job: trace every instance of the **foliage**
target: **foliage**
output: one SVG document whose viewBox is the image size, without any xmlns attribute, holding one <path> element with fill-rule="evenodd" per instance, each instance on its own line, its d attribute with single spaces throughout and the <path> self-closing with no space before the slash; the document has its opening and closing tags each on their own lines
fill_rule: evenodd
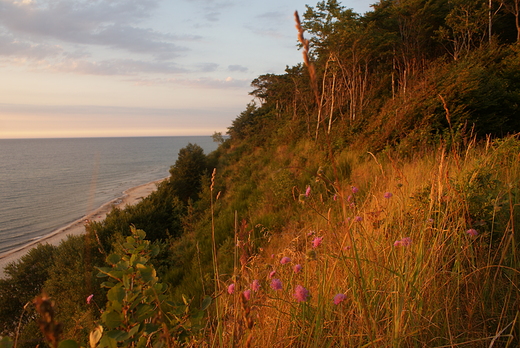
<svg viewBox="0 0 520 348">
<path fill-rule="evenodd" d="M 155 347 L 160 342 L 169 347 L 182 342 L 197 328 L 197 324 L 202 317 L 204 311 L 191 311 L 187 301 L 180 305 L 176 305 L 168 300 L 166 294 L 166 286 L 160 282 L 153 266 L 148 261 L 159 253 L 158 247 L 145 240 L 145 232 L 131 227 L 132 235 L 126 238 L 126 242 L 122 244 L 122 252 L 109 255 L 106 260 L 110 267 L 99 267 L 99 277 L 109 278 L 101 285 L 108 288 L 106 309 L 101 316 L 104 327 L 101 335 L 97 334 L 95 338 L 99 340 L 99 347 L 129 346 L 144 347 Z"/>
<path fill-rule="evenodd" d="M 201 187 L 201 176 L 205 174 L 209 171 L 207 164 L 207 159 L 201 147 L 195 144 L 190 143 L 184 148 L 180 150 L 175 164 L 171 167 L 170 172 L 171 176 L 169 182 L 173 195 L 177 196 L 182 202 L 186 202 L 190 199 L 194 201 L 197 197 Z"/>
<path fill-rule="evenodd" d="M 24 326 L 35 318 L 25 312 L 26 304 L 31 303 L 35 296 L 41 293 L 45 282 L 49 276 L 49 271 L 54 263 L 55 254 L 57 248 L 51 245 L 46 244 L 42 244 L 32 249 L 19 260 L 8 264 L 5 268 L 5 278 L 0 280 L 0 334 L 5 335 L 13 335 L 18 325 Z"/>
</svg>

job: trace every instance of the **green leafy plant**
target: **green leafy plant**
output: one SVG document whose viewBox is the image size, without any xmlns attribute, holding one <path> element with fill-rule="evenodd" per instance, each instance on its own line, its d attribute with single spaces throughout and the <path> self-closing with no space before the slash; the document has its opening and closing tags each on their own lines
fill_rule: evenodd
<svg viewBox="0 0 520 348">
<path fill-rule="evenodd" d="M 207 299 L 203 302 L 204 307 L 200 310 L 191 310 L 189 301 L 185 297 L 183 303 L 179 305 L 169 301 L 166 293 L 167 287 L 159 281 L 154 267 L 149 263 L 151 258 L 159 254 L 159 247 L 144 239 L 146 235 L 144 231 L 131 227 L 132 236 L 127 237 L 125 242 L 121 246 L 124 252 L 108 255 L 107 262 L 111 267 L 99 267 L 99 277 L 109 278 L 101 285 L 108 288 L 106 309 L 100 318 L 106 329 L 97 328 L 91 335 L 91 346 L 106 347 L 125 346 L 123 347 L 175 346 L 179 345 L 197 329 L 201 327 L 201 321 L 205 310 L 211 302 Z"/>
</svg>

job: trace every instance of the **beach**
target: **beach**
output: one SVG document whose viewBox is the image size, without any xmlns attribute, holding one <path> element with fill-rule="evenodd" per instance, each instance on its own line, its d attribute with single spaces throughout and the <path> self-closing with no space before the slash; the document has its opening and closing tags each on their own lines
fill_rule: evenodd
<svg viewBox="0 0 520 348">
<path fill-rule="evenodd" d="M 150 182 L 124 191 L 122 196 L 104 204 L 92 212 L 88 214 L 68 225 L 60 228 L 36 240 L 34 240 L 23 246 L 9 251 L 0 255 L 0 278 L 4 278 L 4 267 L 8 264 L 19 259 L 31 249 L 40 244 L 46 244 L 57 245 L 69 235 L 80 235 L 85 233 L 85 223 L 87 220 L 96 221 L 102 221 L 111 210 L 116 207 L 122 209 L 129 205 L 134 205 L 157 189 L 157 185 L 165 179 L 161 179 L 156 181 Z"/>
</svg>

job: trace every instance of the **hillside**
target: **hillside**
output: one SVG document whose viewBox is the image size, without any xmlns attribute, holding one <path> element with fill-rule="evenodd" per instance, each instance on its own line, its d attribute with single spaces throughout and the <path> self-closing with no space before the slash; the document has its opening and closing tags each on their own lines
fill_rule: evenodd
<svg viewBox="0 0 520 348">
<path fill-rule="evenodd" d="M 382 0 L 363 17 L 330 0 L 308 8 L 297 27 L 304 64 L 287 68 L 284 75 L 265 74 L 252 81 L 252 101 L 229 127 L 228 137 L 213 135 L 220 147 L 208 156 L 194 143 L 182 149 L 167 181 L 141 203 L 123 210 L 115 210 L 101 223 L 92 223 L 85 238 L 70 238 L 58 247 L 41 246 L 7 269 L 8 278 L 0 281 L 0 317 L 5 335 L 17 340 L 18 347 L 70 340 L 65 343 L 106 347 L 124 346 L 313 347 L 413 347 L 516 347 L 520 342 L 519 238 L 520 170 L 520 53 L 513 1 L 491 2 L 456 0 Z M 38 297 L 36 310 L 24 305 L 43 291 L 48 295 Z M 45 339 L 33 318 L 47 318 L 42 325 Z"/>
</svg>

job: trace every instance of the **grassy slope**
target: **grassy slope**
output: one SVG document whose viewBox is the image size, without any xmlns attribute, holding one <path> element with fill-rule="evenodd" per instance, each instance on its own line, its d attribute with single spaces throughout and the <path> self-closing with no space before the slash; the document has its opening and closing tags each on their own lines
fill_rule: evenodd
<svg viewBox="0 0 520 348">
<path fill-rule="evenodd" d="M 309 347 L 374 345 L 379 346 L 488 346 L 494 341 L 503 345 L 518 344 L 519 287 L 518 234 L 515 227 L 519 222 L 520 142 L 514 138 L 476 145 L 472 142 L 462 151 L 447 151 L 442 147 L 417 150 L 412 158 L 400 159 L 388 152 L 375 156 L 350 149 L 336 152 L 332 162 L 314 141 L 302 140 L 295 144 L 273 145 L 241 153 L 240 161 L 230 165 L 218 180 L 234 181 L 233 189 L 221 196 L 222 204 L 242 204 L 241 215 L 250 224 L 236 231 L 236 241 L 227 246 L 228 261 L 234 253 L 234 273 L 221 275 L 220 321 L 225 326 L 220 346 L 229 346 L 232 342 L 246 345 L 282 347 L 293 345 Z M 297 285 L 305 286 L 310 295 L 306 301 L 298 302 L 294 295 Z M 251 300 L 245 300 L 242 294 L 255 279 L 260 281 L 261 291 L 251 291 Z M 281 279 L 283 290 L 272 290 L 272 278 Z M 337 306 L 332 300 L 337 293 L 347 295 Z M 259 249 L 255 249 L 259 237 L 269 241 Z M 235 292 L 230 295 L 224 289 L 235 282 Z M 313 240 L 318 237 L 323 238 L 320 246 L 314 247 Z M 290 263 L 280 264 L 281 257 L 290 257 Z M 295 273 L 295 264 L 302 265 L 302 271 Z M 411 244 L 396 242 L 410 237 Z M 304 195 L 307 185 L 312 189 L 309 196 Z M 475 237 L 466 232 L 472 229 L 478 232 Z"/>
</svg>

